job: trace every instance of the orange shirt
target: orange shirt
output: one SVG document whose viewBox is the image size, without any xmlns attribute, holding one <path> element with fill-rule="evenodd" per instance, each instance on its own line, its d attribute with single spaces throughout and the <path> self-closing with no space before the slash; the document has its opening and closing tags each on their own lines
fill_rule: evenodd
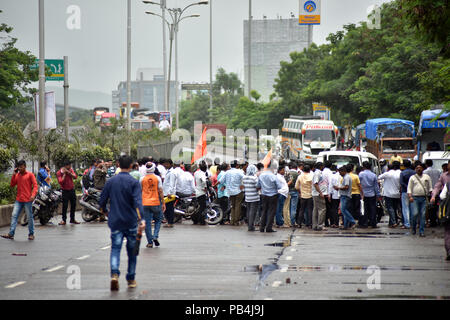
<svg viewBox="0 0 450 320">
<path fill-rule="evenodd" d="M 142 193 L 142 200 L 143 206 L 158 206 L 162 203 L 159 195 L 159 189 L 162 188 L 162 184 L 160 178 L 154 174 L 149 174 L 141 179 Z"/>
</svg>

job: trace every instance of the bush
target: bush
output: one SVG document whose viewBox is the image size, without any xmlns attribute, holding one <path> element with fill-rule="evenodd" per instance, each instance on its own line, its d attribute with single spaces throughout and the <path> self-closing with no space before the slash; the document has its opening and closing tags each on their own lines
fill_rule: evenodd
<svg viewBox="0 0 450 320">
<path fill-rule="evenodd" d="M 10 185 L 10 176 L 9 178 L 6 176 L 0 175 L 0 205 L 4 205 L 14 203 L 16 198 L 16 188 L 11 188 Z"/>
</svg>

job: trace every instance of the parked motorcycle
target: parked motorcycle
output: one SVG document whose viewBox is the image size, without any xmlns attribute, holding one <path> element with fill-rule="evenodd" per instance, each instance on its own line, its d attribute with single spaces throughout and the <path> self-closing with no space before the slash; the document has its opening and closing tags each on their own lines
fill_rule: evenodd
<svg viewBox="0 0 450 320">
<path fill-rule="evenodd" d="M 47 224 L 53 217 L 57 215 L 57 210 L 59 205 L 62 201 L 62 192 L 58 190 L 54 190 L 47 186 L 40 186 L 37 194 L 35 199 L 32 204 L 32 211 L 34 219 L 39 219 L 40 224 L 43 225 Z M 23 227 L 28 224 L 28 216 L 25 212 L 21 217 L 19 221 Z"/>
<path fill-rule="evenodd" d="M 199 202 L 195 196 L 183 197 L 177 196 L 175 201 L 174 208 L 174 222 L 177 223 L 183 218 L 187 219 L 191 219 L 193 215 L 198 213 L 200 206 Z M 210 225 L 214 225 L 218 224 L 222 221 L 223 217 L 223 212 L 219 204 L 213 202 L 217 199 L 217 195 L 213 187 L 208 182 L 207 195 L 207 203 L 204 214 L 205 214 L 205 222 Z"/>
<path fill-rule="evenodd" d="M 100 206 L 99 203 L 101 192 L 100 190 L 92 188 L 86 189 L 83 188 L 83 195 L 79 202 L 82 207 L 82 211 L 81 215 L 83 220 L 87 222 L 93 221 L 101 216 Z"/>
</svg>

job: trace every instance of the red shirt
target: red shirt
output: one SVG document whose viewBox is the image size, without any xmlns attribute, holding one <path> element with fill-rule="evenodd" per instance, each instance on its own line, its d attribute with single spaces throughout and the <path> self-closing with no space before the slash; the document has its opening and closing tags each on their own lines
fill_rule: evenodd
<svg viewBox="0 0 450 320">
<path fill-rule="evenodd" d="M 64 180 L 63 177 L 64 175 L 61 170 L 59 170 L 56 175 L 57 175 L 57 178 L 62 190 L 70 190 L 74 189 L 74 185 L 72 176 L 68 174 L 65 175 Z M 77 176 L 73 169 L 71 167 L 70 172 L 74 175 L 76 180 Z"/>
<path fill-rule="evenodd" d="M 21 202 L 31 202 L 31 197 L 35 197 L 38 191 L 38 187 L 36 179 L 33 173 L 26 171 L 23 175 L 19 173 L 13 175 L 11 181 L 10 186 L 13 187 L 17 185 L 17 192 L 16 201 Z"/>
</svg>

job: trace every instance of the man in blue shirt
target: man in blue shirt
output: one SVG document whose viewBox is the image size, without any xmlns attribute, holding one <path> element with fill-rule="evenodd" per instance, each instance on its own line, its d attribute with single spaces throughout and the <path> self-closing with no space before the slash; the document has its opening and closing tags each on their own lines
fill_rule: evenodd
<svg viewBox="0 0 450 320">
<path fill-rule="evenodd" d="M 363 161 L 363 171 L 359 175 L 359 177 L 364 196 L 364 215 L 361 215 L 359 221 L 359 227 L 363 228 L 367 228 L 369 226 L 373 228 L 377 228 L 376 207 L 376 203 L 377 199 L 381 199 L 380 191 L 376 175 L 371 171 L 371 164 L 367 161 Z"/>
<path fill-rule="evenodd" d="M 241 188 L 242 182 L 244 175 L 242 170 L 237 169 L 238 164 L 237 160 L 233 160 L 231 164 L 231 169 L 227 171 L 224 176 L 219 179 L 219 184 L 224 184 L 228 195 L 230 200 L 231 208 L 230 218 L 231 218 L 230 224 L 234 226 L 238 226 L 239 224 L 241 213 L 241 205 L 244 198 L 244 193 Z"/>
<path fill-rule="evenodd" d="M 49 183 L 50 181 L 50 170 L 47 165 L 47 163 L 46 161 L 42 161 L 41 163 L 40 161 L 40 167 L 37 178 L 37 181 L 40 186 L 44 186 L 51 187 Z"/>
<path fill-rule="evenodd" d="M 133 162 L 131 157 L 124 155 L 119 160 L 121 172 L 107 181 L 102 192 L 99 203 L 102 210 L 108 217 L 108 225 L 111 231 L 111 238 L 112 242 L 110 259 L 111 271 L 111 290 L 115 291 L 119 289 L 118 281 L 120 273 L 119 269 L 120 257 L 120 253 L 124 237 L 127 239 L 128 269 L 126 277 L 129 289 L 136 287 L 135 274 L 137 260 L 137 256 L 133 254 L 133 250 L 136 243 L 136 237 L 138 229 L 138 221 L 140 230 L 145 230 L 145 220 L 142 219 L 141 214 L 143 212 L 142 199 L 142 193 L 140 183 L 129 174 L 131 170 Z M 110 211 L 107 212 L 106 205 L 109 199 L 110 203 Z"/>
<path fill-rule="evenodd" d="M 403 224 L 402 229 L 410 229 L 410 216 L 412 212 L 412 205 L 409 200 L 407 192 L 407 188 L 410 177 L 416 173 L 411 167 L 412 165 L 410 160 L 403 160 L 403 164 L 405 168 L 400 174 L 401 197 Z"/>
<path fill-rule="evenodd" d="M 260 232 L 277 232 L 273 228 L 274 219 L 276 212 L 278 200 L 278 191 L 283 187 L 281 183 L 274 174 L 274 170 L 277 170 L 277 165 L 275 162 L 271 162 L 268 167 L 264 169 L 264 170 L 259 176 L 258 182 L 256 188 L 261 188 L 261 209 Z"/>
</svg>

